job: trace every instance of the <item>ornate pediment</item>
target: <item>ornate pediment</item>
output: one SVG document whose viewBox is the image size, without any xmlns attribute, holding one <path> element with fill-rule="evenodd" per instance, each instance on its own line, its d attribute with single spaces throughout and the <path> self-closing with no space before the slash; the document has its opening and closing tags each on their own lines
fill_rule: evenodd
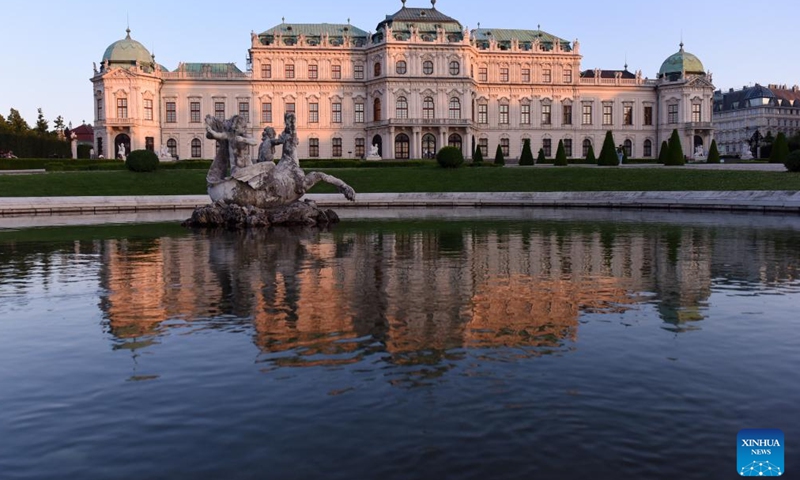
<svg viewBox="0 0 800 480">
<path fill-rule="evenodd" d="M 689 87 L 700 88 L 708 88 L 715 89 L 714 85 L 707 79 L 703 76 L 695 76 L 687 80 L 685 85 Z"/>
</svg>

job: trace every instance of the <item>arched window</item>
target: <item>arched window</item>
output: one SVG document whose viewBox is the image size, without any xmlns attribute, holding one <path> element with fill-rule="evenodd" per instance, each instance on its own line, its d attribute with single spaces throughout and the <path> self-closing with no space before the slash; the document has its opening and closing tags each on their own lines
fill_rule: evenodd
<svg viewBox="0 0 800 480">
<path fill-rule="evenodd" d="M 646 159 L 652 156 L 652 141 L 648 139 L 644 142 L 643 155 Z"/>
<path fill-rule="evenodd" d="M 458 134 L 453 133 L 449 136 L 448 140 L 448 144 L 449 146 L 454 147 L 460 150 L 462 150 L 462 137 Z"/>
<path fill-rule="evenodd" d="M 632 155 L 632 140 L 628 139 L 624 141 L 623 146 L 624 153 L 626 157 L 630 158 Z"/>
<path fill-rule="evenodd" d="M 434 71 L 434 65 L 432 61 L 428 60 L 427 60 L 423 62 L 423 73 L 426 75 L 432 75 Z"/>
<path fill-rule="evenodd" d="M 436 139 L 434 135 L 427 133 L 422 138 L 422 148 L 423 158 L 434 158 L 436 154 Z"/>
<path fill-rule="evenodd" d="M 406 74 L 407 70 L 407 65 L 406 61 L 402 60 L 401 60 L 397 62 L 396 67 L 396 73 L 400 75 L 402 75 Z"/>
<path fill-rule="evenodd" d="M 450 74 L 454 76 L 455 76 L 459 75 L 460 71 L 460 63 L 457 61 L 451 61 L 450 64 Z"/>
<path fill-rule="evenodd" d="M 374 101 L 373 108 L 373 121 L 380 121 L 381 119 L 382 114 L 381 110 L 381 100 L 376 98 Z"/>
<path fill-rule="evenodd" d="M 194 158 L 201 158 L 202 154 L 202 143 L 200 139 L 195 138 L 191 142 L 191 157 Z"/>
<path fill-rule="evenodd" d="M 167 142 L 167 146 L 169 154 L 174 158 L 176 158 L 178 153 L 177 150 L 177 141 L 174 139 L 170 138 Z"/>
<path fill-rule="evenodd" d="M 408 103 L 406 97 L 402 96 L 397 98 L 396 103 L 396 113 L 395 117 L 398 119 L 408 119 Z"/>
<path fill-rule="evenodd" d="M 380 62 L 376 62 L 374 65 L 374 77 L 379 77 L 381 74 L 381 66 Z"/>
<path fill-rule="evenodd" d="M 592 143 L 590 139 L 586 138 L 583 142 L 582 147 L 582 157 L 586 158 L 587 157 L 589 152 L 592 147 Z"/>
<path fill-rule="evenodd" d="M 423 101 L 423 118 L 427 120 L 431 120 L 435 118 L 435 111 L 434 102 L 432 97 L 425 97 Z"/>
<path fill-rule="evenodd" d="M 409 159 L 409 151 L 410 143 L 409 138 L 406 134 L 402 134 L 397 135 L 395 141 L 395 159 Z"/>
<path fill-rule="evenodd" d="M 459 98 L 455 97 L 451 99 L 449 105 L 449 119 L 461 119 L 461 103 Z"/>
</svg>

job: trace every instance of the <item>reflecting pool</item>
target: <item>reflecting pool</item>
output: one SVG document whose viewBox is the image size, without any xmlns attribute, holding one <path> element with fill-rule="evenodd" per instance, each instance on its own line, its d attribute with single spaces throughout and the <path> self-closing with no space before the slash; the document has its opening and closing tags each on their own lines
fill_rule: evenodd
<svg viewBox="0 0 800 480">
<path fill-rule="evenodd" d="M 800 384 L 800 217 L 660 212 L 481 210 L 391 212 L 342 212 L 343 223 L 330 230 L 304 229 L 241 233 L 188 231 L 173 223 L 68 226 L 28 229 L 11 221 L 0 229 L 0 478 L 226 478 L 324 478 L 329 479 L 486 478 L 732 478 L 736 473 L 736 434 L 743 428 L 781 428 L 787 436 L 787 471 L 797 473 Z"/>
</svg>

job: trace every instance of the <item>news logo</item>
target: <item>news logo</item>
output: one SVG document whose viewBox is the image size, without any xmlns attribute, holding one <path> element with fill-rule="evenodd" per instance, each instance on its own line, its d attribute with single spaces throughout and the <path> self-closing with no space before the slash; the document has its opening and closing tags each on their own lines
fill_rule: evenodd
<svg viewBox="0 0 800 480">
<path fill-rule="evenodd" d="M 737 470 L 740 476 L 751 477 L 763 477 L 782 476 L 784 472 L 784 433 L 777 429 L 742 429 L 737 436 Z"/>
</svg>

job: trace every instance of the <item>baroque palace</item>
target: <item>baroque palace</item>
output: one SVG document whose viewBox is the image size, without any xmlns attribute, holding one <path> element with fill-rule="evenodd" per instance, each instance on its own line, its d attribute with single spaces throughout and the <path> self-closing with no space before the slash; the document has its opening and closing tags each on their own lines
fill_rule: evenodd
<svg viewBox="0 0 800 480">
<path fill-rule="evenodd" d="M 435 0 L 430 8 L 409 8 L 403 0 L 401 9 L 379 23 L 373 34 L 349 24 L 280 24 L 261 33 L 252 33 L 246 72 L 233 64 L 181 63 L 173 72 L 159 65 L 144 46 L 129 36 L 108 46 L 92 78 L 95 116 L 95 151 L 112 158 L 123 144 L 126 152 L 137 149 L 163 150 L 176 158 L 213 158 L 216 144 L 205 136 L 204 117 L 209 114 L 224 118 L 237 114 L 248 118 L 252 136 L 260 138 L 263 127 L 283 128 L 285 112 L 296 112 L 302 158 L 364 158 L 373 144 L 384 159 L 431 158 L 443 145 L 457 146 L 469 159 L 477 146 L 486 158 L 500 145 L 507 158 L 519 158 L 524 141 L 529 138 L 534 155 L 540 148 L 551 158 L 562 139 L 569 158 L 583 158 L 591 145 L 597 154 L 609 129 L 630 158 L 657 158 L 661 144 L 677 128 L 686 154 L 707 150 L 713 136 L 712 117 L 714 88 L 699 59 L 681 48 L 664 62 L 655 80 L 624 70 L 581 70 L 580 45 L 539 30 L 480 28 L 469 30 L 437 9 Z"/>
</svg>

